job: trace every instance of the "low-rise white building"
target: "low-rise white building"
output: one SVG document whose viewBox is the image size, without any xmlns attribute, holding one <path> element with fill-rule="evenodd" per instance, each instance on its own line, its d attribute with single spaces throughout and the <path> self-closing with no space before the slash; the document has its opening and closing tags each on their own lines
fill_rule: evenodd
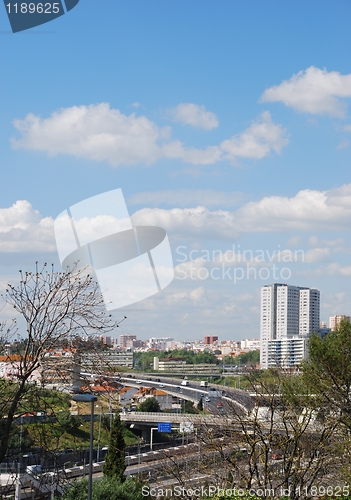
<svg viewBox="0 0 351 500">
<path fill-rule="evenodd" d="M 295 336 L 290 338 L 274 339 L 268 343 L 268 368 L 287 368 L 296 367 L 304 360 L 308 360 L 308 337 Z"/>
</svg>

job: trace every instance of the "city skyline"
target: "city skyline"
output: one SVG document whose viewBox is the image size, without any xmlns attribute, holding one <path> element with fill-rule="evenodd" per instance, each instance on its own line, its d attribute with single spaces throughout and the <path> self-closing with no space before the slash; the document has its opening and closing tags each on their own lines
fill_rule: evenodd
<svg viewBox="0 0 351 500">
<path fill-rule="evenodd" d="M 53 263 L 61 270 L 53 230 L 54 219 L 64 210 L 87 198 L 121 188 L 133 226 L 159 226 L 168 233 L 176 275 L 172 283 L 154 296 L 115 312 L 116 318 L 127 316 L 126 332 L 142 337 L 146 331 L 180 340 L 214 335 L 222 339 L 258 338 L 260 325 L 260 287 L 275 281 L 320 289 L 322 321 L 339 314 L 350 314 L 351 297 L 350 228 L 351 215 L 350 140 L 351 124 L 350 3 L 312 0 L 308 3 L 298 0 L 292 5 L 273 0 L 183 2 L 131 2 L 122 5 L 112 0 L 101 2 L 79 2 L 71 12 L 45 25 L 17 34 L 11 33 L 5 9 L 0 16 L 0 26 L 5 74 L 0 84 L 3 107 L 0 119 L 0 144 L 2 155 L 2 176 L 0 186 L 0 293 L 18 278 L 18 269 L 33 270 L 36 261 Z M 13 311 L 2 309 L 2 318 L 10 320 Z"/>
</svg>

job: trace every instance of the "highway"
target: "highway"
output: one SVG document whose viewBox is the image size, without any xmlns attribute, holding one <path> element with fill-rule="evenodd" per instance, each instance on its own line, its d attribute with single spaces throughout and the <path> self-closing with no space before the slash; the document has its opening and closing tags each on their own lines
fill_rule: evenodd
<svg viewBox="0 0 351 500">
<path fill-rule="evenodd" d="M 253 406 L 252 398 L 246 392 L 213 384 L 211 384 L 207 387 L 201 387 L 200 381 L 188 380 L 189 385 L 185 386 L 181 385 L 183 379 L 178 379 L 159 376 L 147 376 L 144 374 L 139 374 L 139 377 L 121 377 L 120 382 L 124 385 L 132 387 L 148 387 L 150 386 L 159 388 L 172 395 L 180 398 L 189 400 L 197 404 L 202 397 L 204 408 L 213 413 L 219 413 L 218 405 L 218 401 L 234 403 L 245 412 Z M 228 410 L 228 406 L 223 404 L 224 411 Z"/>
</svg>

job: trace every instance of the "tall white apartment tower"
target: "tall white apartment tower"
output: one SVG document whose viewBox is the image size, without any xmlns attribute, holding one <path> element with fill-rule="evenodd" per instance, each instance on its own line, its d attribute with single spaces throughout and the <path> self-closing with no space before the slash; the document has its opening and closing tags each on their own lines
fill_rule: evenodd
<svg viewBox="0 0 351 500">
<path fill-rule="evenodd" d="M 318 290 L 284 284 L 275 283 L 261 287 L 261 305 L 260 364 L 263 369 L 273 366 L 283 366 L 288 367 L 295 366 L 303 359 L 307 358 L 307 340 L 308 336 L 319 329 L 319 321 L 320 299 Z"/>
<path fill-rule="evenodd" d="M 317 289 L 300 288 L 299 320 L 299 335 L 309 336 L 313 333 L 318 333 L 320 326 L 320 293 Z"/>
</svg>

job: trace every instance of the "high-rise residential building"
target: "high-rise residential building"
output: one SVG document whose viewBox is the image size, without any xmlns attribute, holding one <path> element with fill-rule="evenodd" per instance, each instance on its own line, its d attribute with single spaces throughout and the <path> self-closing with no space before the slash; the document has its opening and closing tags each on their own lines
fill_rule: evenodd
<svg viewBox="0 0 351 500">
<path fill-rule="evenodd" d="M 299 335 L 308 336 L 313 333 L 317 333 L 320 327 L 320 292 L 315 289 L 304 288 L 300 288 L 299 315 Z"/>
<path fill-rule="evenodd" d="M 133 347 L 133 340 L 134 342 L 137 338 L 136 335 L 126 334 L 122 335 L 120 335 L 120 342 L 119 344 L 121 348 L 129 348 Z"/>
<path fill-rule="evenodd" d="M 336 326 L 339 325 L 342 320 L 346 320 L 350 322 L 350 316 L 340 315 L 334 315 L 336 316 L 329 317 L 329 327 L 331 330 L 335 330 Z"/>
<path fill-rule="evenodd" d="M 284 284 L 275 283 L 270 285 L 262 286 L 261 291 L 260 364 L 263 369 L 273 366 L 296 366 L 303 359 L 307 358 L 307 343 L 305 339 L 314 332 L 318 332 L 319 327 L 320 295 L 318 290 Z"/>
</svg>

